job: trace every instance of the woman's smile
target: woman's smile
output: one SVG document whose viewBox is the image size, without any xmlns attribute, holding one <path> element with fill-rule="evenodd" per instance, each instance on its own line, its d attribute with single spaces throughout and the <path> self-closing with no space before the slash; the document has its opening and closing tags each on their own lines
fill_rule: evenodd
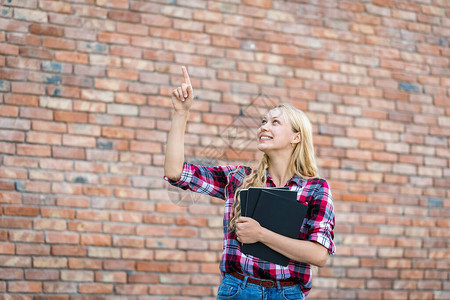
<svg viewBox="0 0 450 300">
<path fill-rule="evenodd" d="M 260 141 L 270 140 L 274 138 L 270 136 L 265 134 L 261 134 L 259 138 Z"/>
</svg>

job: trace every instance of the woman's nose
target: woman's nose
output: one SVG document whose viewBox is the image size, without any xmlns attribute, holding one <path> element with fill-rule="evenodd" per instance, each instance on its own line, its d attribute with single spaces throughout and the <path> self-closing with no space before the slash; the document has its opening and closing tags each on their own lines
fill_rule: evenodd
<svg viewBox="0 0 450 300">
<path fill-rule="evenodd" d="M 268 123 L 264 123 L 263 125 L 262 123 L 259 129 L 262 131 L 268 131 L 267 126 Z"/>
</svg>

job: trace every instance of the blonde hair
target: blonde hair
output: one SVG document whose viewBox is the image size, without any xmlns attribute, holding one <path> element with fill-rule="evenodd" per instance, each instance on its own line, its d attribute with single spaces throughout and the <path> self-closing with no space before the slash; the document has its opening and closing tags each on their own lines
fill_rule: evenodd
<svg viewBox="0 0 450 300">
<path fill-rule="evenodd" d="M 318 169 L 316 164 L 313 144 L 312 129 L 312 125 L 304 112 L 289 104 L 280 104 L 273 108 L 274 109 L 278 108 L 287 116 L 291 124 L 293 132 L 300 133 L 301 141 L 294 146 L 291 158 L 289 162 L 289 167 L 292 173 L 296 174 L 302 178 L 309 178 L 318 177 Z M 240 201 L 240 190 L 252 187 L 265 187 L 267 180 L 266 172 L 269 166 L 269 158 L 265 153 L 253 171 L 244 178 L 242 185 L 236 189 L 234 196 L 234 206 L 233 204 L 234 213 L 230 221 L 230 229 L 234 232 L 236 225 L 236 221 L 239 217 L 241 208 Z"/>
</svg>

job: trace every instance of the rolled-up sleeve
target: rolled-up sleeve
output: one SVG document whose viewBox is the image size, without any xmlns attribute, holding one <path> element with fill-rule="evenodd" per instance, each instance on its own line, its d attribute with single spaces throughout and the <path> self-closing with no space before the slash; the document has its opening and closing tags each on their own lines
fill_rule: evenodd
<svg viewBox="0 0 450 300">
<path fill-rule="evenodd" d="M 180 179 L 176 181 L 164 176 L 164 179 L 172 185 L 185 190 L 189 190 L 200 193 L 223 199 L 225 199 L 225 188 L 228 182 L 228 175 L 237 169 L 237 166 L 223 166 L 207 167 L 199 165 L 196 165 L 184 162 L 183 169 Z"/>
<path fill-rule="evenodd" d="M 318 242 L 328 249 L 329 254 L 332 255 L 335 253 L 336 249 L 334 242 L 333 243 L 334 234 L 333 230 L 335 225 L 335 217 L 332 197 L 330 189 L 327 182 L 324 180 L 320 180 L 320 186 L 314 195 L 311 205 L 312 205 L 311 215 L 309 217 L 307 223 L 309 229 L 307 236 L 308 240 Z"/>
</svg>

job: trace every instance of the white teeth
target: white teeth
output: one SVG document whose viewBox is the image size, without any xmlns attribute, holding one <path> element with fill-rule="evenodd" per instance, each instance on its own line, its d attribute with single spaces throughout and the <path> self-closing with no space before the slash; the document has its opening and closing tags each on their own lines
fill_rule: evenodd
<svg viewBox="0 0 450 300">
<path fill-rule="evenodd" d="M 259 138 L 261 139 L 272 139 L 269 137 L 263 136 L 261 137 Z"/>
</svg>

